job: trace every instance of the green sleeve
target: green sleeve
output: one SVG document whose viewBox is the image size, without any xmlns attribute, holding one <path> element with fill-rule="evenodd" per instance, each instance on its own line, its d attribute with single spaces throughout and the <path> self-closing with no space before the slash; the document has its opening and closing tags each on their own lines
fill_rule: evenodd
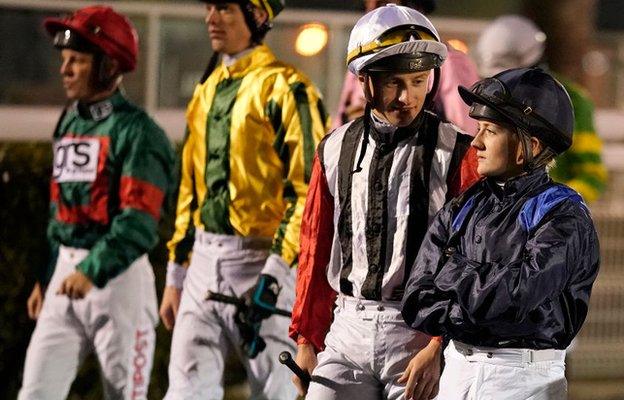
<svg viewBox="0 0 624 400">
<path fill-rule="evenodd" d="M 562 81 L 569 94 L 574 107 L 575 121 L 572 147 L 557 158 L 555 167 L 550 172 L 553 179 L 566 184 L 581 194 L 585 201 L 591 202 L 597 199 L 604 191 L 607 179 L 607 170 L 603 163 L 601 155 L 602 151 L 602 142 L 594 127 L 594 105 L 581 88 L 569 82 Z"/>
</svg>

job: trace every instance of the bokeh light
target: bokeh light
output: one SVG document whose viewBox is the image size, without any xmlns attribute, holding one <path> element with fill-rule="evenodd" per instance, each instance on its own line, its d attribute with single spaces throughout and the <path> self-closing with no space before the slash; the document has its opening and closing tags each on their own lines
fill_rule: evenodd
<svg viewBox="0 0 624 400">
<path fill-rule="evenodd" d="M 328 30 L 326 26 L 320 23 L 310 23 L 302 26 L 297 36 L 295 44 L 295 49 L 298 54 L 305 56 L 314 56 L 323 50 L 327 44 L 328 40 Z"/>
<path fill-rule="evenodd" d="M 459 39 L 451 39 L 446 42 L 450 45 L 455 49 L 464 53 L 467 54 L 469 49 L 467 44 L 463 41 Z"/>
</svg>

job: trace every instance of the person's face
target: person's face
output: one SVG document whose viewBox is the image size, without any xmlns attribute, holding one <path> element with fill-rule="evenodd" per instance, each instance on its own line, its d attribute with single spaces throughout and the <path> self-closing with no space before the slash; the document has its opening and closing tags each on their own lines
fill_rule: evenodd
<svg viewBox="0 0 624 400">
<path fill-rule="evenodd" d="M 206 13 L 205 22 L 207 26 L 213 50 L 230 55 L 236 54 L 251 46 L 251 33 L 245 21 L 243 13 L 238 4 L 234 3 L 222 3 L 214 4 L 208 3 L 206 6 Z"/>
<path fill-rule="evenodd" d="M 477 172 L 483 176 L 497 178 L 501 180 L 506 180 L 522 173 L 522 168 L 524 159 L 521 144 L 517 134 L 507 127 L 488 121 L 482 120 L 478 122 L 479 124 L 479 130 L 470 145 L 476 149 L 478 160 Z"/>
<path fill-rule="evenodd" d="M 409 125 L 421 111 L 427 94 L 428 86 L 428 80 L 430 71 L 418 71 L 420 72 L 400 73 L 377 73 L 368 80 L 370 86 L 372 82 L 371 92 L 373 96 L 373 109 L 376 114 L 384 119 L 391 124 L 399 127 Z"/>
<path fill-rule="evenodd" d="M 93 54 L 80 52 L 69 49 L 61 49 L 61 58 L 62 64 L 59 72 L 62 78 L 63 87 L 67 98 L 71 100 L 76 100 L 89 101 L 98 95 L 98 91 L 95 87 L 93 77 L 94 72 L 93 59 Z"/>
</svg>

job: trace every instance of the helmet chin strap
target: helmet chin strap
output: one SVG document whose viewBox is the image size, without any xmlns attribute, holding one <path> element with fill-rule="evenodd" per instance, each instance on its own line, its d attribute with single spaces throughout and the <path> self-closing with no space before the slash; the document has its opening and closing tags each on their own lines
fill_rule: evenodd
<svg viewBox="0 0 624 400">
<path fill-rule="evenodd" d="M 367 104 L 369 104 L 374 107 L 374 97 L 371 88 L 373 86 L 373 82 L 371 77 L 369 73 L 365 72 L 361 74 L 364 78 L 364 95 L 367 102 Z"/>
<path fill-rule="evenodd" d="M 374 101 L 374 97 L 371 90 L 372 83 L 372 79 L 368 73 L 364 72 L 362 75 L 364 79 L 364 94 L 366 102 L 363 118 L 363 122 L 364 126 L 362 144 L 355 168 L 351 173 L 352 174 L 358 173 L 362 171 L 362 167 L 361 165 L 364 159 L 369 141 L 370 133 L 370 122 L 372 109 L 372 105 Z"/>
</svg>

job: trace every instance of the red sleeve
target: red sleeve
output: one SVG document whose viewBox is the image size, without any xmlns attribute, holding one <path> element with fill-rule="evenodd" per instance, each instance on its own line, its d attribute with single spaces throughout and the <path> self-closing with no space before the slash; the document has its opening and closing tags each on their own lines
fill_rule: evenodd
<svg viewBox="0 0 624 400">
<path fill-rule="evenodd" d="M 160 210 L 165 194 L 163 190 L 156 185 L 144 180 L 128 176 L 122 176 L 120 182 L 120 187 L 119 191 L 120 197 L 120 208 L 133 208 L 145 212 L 153 217 L 157 222 L 160 218 Z"/>
<path fill-rule="evenodd" d="M 295 340 L 300 336 L 312 343 L 317 350 L 322 350 L 324 346 L 324 340 L 332 321 L 332 314 L 336 293 L 329 284 L 327 278 L 327 268 L 330 258 L 334 229 L 333 223 L 334 205 L 333 197 L 330 192 L 324 172 L 317 154 L 314 159 L 312 173 L 301 224 L 299 265 L 297 274 L 296 297 L 292 313 L 292 319 L 288 335 Z"/>
<path fill-rule="evenodd" d="M 480 177 L 477 171 L 477 162 L 476 149 L 470 146 L 466 151 L 462 159 L 457 173 L 453 175 L 449 184 L 449 193 L 451 197 L 455 197 L 462 193 L 480 179 Z"/>
</svg>

